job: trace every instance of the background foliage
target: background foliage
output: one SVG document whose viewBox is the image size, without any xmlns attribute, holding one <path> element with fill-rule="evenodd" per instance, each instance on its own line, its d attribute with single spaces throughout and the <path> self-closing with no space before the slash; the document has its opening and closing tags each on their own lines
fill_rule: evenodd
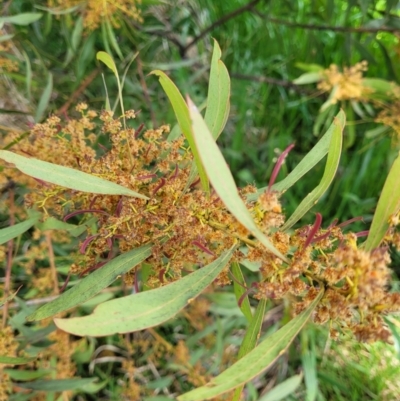
<svg viewBox="0 0 400 401">
<path fill-rule="evenodd" d="M 96 60 L 96 52 L 104 50 L 114 56 L 120 76 L 124 78 L 124 108 L 140 110 L 137 120 L 148 128 L 175 121 L 173 111 L 156 78 L 146 74 L 155 69 L 166 71 L 183 93 L 188 93 L 197 105 L 204 104 L 214 37 L 223 51 L 223 60 L 232 78 L 230 117 L 219 143 L 239 186 L 253 183 L 265 187 L 277 157 L 293 141 L 296 145 L 281 172 L 282 177 L 292 170 L 326 130 L 333 115 L 320 110 L 330 95 L 319 90 L 314 82 L 303 86 L 293 82 L 315 64 L 327 69 L 332 63 L 342 68 L 365 60 L 369 63 L 365 76 L 399 83 L 400 43 L 400 3 L 396 1 L 347 1 L 333 0 L 218 2 L 207 0 L 142 1 L 135 10 L 133 1 L 107 2 L 109 6 L 102 19 L 94 1 L 49 2 L 15 0 L 2 3 L 0 54 L 2 73 L 0 88 L 0 129 L 4 137 L 12 130 L 22 136 L 35 123 L 53 113 L 66 117 L 75 113 L 74 106 L 83 99 L 93 108 L 104 108 L 106 98 L 103 75 L 112 107 L 117 100 L 118 88 L 112 72 Z M 28 289 L 12 308 L 11 326 L 22 334 L 15 345 L 4 343 L 2 347 L 29 346 L 33 356 L 42 351 L 47 368 L 33 365 L 26 379 L 19 370 L 6 369 L 5 373 L 18 382 L 44 377 L 61 378 L 54 373 L 64 371 L 62 378 L 99 377 L 99 382 L 61 383 L 57 390 L 75 391 L 79 399 L 141 399 L 158 400 L 169 399 L 204 383 L 234 361 L 246 323 L 230 291 L 207 292 L 175 319 L 158 328 L 131 335 L 99 339 L 89 338 L 76 341 L 57 331 L 51 326 L 32 329 L 21 323 L 33 311 L 36 299 L 53 294 L 46 280 L 46 268 L 50 262 L 46 243 L 32 237 L 32 244 L 13 273 Z M 400 397 L 399 369 L 395 349 L 379 343 L 368 347 L 348 341 L 333 345 L 324 331 L 310 326 L 268 372 L 246 386 L 244 400 L 296 399 L 319 400 L 361 399 L 394 400 Z M 345 133 L 345 149 L 335 181 L 319 204 L 325 222 L 363 216 L 366 224 L 370 220 L 389 167 L 398 151 L 398 134 L 395 129 L 382 130 L 375 119 L 383 103 L 363 102 L 361 112 L 348 100 L 339 105 L 346 111 L 348 123 Z M 323 163 L 285 194 L 284 207 L 290 215 L 303 198 L 317 186 L 323 173 Z M 68 269 L 68 247 L 61 238 L 54 238 L 54 254 L 59 272 L 65 275 Z M 263 324 L 263 333 L 275 330 L 284 316 L 282 307 L 270 303 Z M 298 374 L 304 375 L 287 398 L 268 396 L 268 390 Z M 82 306 L 83 311 L 92 310 L 95 304 L 113 297 L 113 287 Z M 32 398 L 19 389 L 12 394 L 15 400 Z M 7 227 L 8 211 L 1 209 L 1 220 Z M 398 272 L 400 258 L 394 254 L 393 269 Z M 314 220 L 314 214 L 310 212 L 302 221 L 307 224 Z M 54 389 L 46 393 L 50 400 L 59 395 Z M 23 189 L 19 189 L 17 201 L 22 202 Z M 31 13 L 13 20 L 7 17 Z M 35 264 L 36 269 L 27 270 L 27 264 Z M 359 230 L 365 229 L 365 224 L 357 222 Z"/>
</svg>

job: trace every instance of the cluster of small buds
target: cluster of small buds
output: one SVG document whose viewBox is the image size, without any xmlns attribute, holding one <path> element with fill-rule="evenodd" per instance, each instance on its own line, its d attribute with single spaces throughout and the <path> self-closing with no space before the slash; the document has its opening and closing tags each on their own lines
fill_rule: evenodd
<svg viewBox="0 0 400 401">
<path fill-rule="evenodd" d="M 147 196 L 148 200 L 134 197 L 98 195 L 74 191 L 44 182 L 33 181 L 35 187 L 26 197 L 26 205 L 71 223 L 86 224 L 86 233 L 82 236 L 70 274 L 86 275 L 102 266 L 119 254 L 149 243 L 153 245 L 152 254 L 146 261 L 152 268 L 144 284 L 149 288 L 156 288 L 180 279 L 184 275 L 211 262 L 225 250 L 236 244 L 248 245 L 248 252 L 245 257 L 238 249 L 233 258 L 239 262 L 243 259 L 260 263 L 260 280 L 252 285 L 247 292 L 257 299 L 290 299 L 295 314 L 301 313 L 322 290 L 324 294 L 314 313 L 314 322 L 321 324 L 329 323 L 334 338 L 340 330 L 350 330 L 361 340 L 388 339 L 389 333 L 384 325 L 383 315 L 400 310 L 400 295 L 388 292 L 391 279 L 389 245 L 399 248 L 400 234 L 396 230 L 397 214 L 391 220 L 391 228 L 383 246 L 368 253 L 357 246 L 357 234 L 345 234 L 341 231 L 345 224 L 332 223 L 326 229 L 322 229 L 322 217 L 318 212 L 314 225 L 302 227 L 292 232 L 280 230 L 285 220 L 279 200 L 280 194 L 272 190 L 273 178 L 278 174 L 275 168 L 268 189 L 254 201 L 248 201 L 248 195 L 257 192 L 251 184 L 238 192 L 256 223 L 279 252 L 287 257 L 288 263 L 270 252 L 249 233 L 226 208 L 215 192 L 208 195 L 194 182 L 188 185 L 193 158 L 183 138 L 168 142 L 169 126 L 163 126 L 157 129 L 145 130 L 141 124 L 137 129 L 126 127 L 120 120 L 135 118 L 135 111 L 127 111 L 123 117 L 115 118 L 111 112 L 103 111 L 99 116 L 81 103 L 77 108 L 82 117 L 63 122 L 57 117 L 52 117 L 32 129 L 30 136 L 13 147 L 14 151 L 96 175 Z M 134 269 L 123 276 L 125 282 L 140 291 L 138 270 Z M 223 286 L 232 283 L 228 267 L 220 273 L 214 284 Z M 96 153 L 93 145 L 101 139 L 103 144 Z M 281 164 L 292 145 L 283 154 L 277 164 Z"/>
</svg>

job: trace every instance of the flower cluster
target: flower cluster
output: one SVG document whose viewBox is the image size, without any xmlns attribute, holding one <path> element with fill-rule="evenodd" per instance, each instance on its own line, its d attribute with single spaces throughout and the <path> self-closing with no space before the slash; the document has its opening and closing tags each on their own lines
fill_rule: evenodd
<svg viewBox="0 0 400 401">
<path fill-rule="evenodd" d="M 83 6 L 84 26 L 87 31 L 92 31 L 97 29 L 101 25 L 102 21 L 109 21 L 114 27 L 118 28 L 120 24 L 121 16 L 125 16 L 134 21 L 141 21 L 140 11 L 137 6 L 141 0 L 87 0 L 82 2 L 82 0 L 48 0 L 49 7 L 61 7 L 62 9 L 66 9 L 78 6 Z"/>
<path fill-rule="evenodd" d="M 119 184 L 148 197 L 148 200 L 135 197 L 99 195 L 75 191 L 33 179 L 28 185 L 35 188 L 26 196 L 26 205 L 70 223 L 77 223 L 85 227 L 85 233 L 81 238 L 70 273 L 84 275 L 102 266 L 117 255 L 146 244 L 152 243 L 152 254 L 145 262 L 151 268 L 145 274 L 134 268 L 124 276 L 125 282 L 140 291 L 140 282 L 148 288 L 159 287 L 179 279 L 190 272 L 207 264 L 235 244 L 248 246 L 247 256 L 237 249 L 233 260 L 240 262 L 246 260 L 260 263 L 260 277 L 246 292 L 258 299 L 290 299 L 294 315 L 303 311 L 320 292 L 325 292 L 314 313 L 314 321 L 319 324 L 330 323 L 332 336 L 336 337 L 341 330 L 351 330 L 359 340 L 367 341 L 379 339 L 388 340 L 389 333 L 384 324 L 383 315 L 400 310 L 400 295 L 389 291 L 391 275 L 389 245 L 400 248 L 400 235 L 395 227 L 398 223 L 398 215 L 392 216 L 390 229 L 382 246 L 369 253 L 358 246 L 356 234 L 342 232 L 343 224 L 332 223 L 327 229 L 321 228 L 322 217 L 318 214 L 315 225 L 302 227 L 292 232 L 280 230 L 285 220 L 279 200 L 280 193 L 269 190 L 262 193 L 256 201 L 248 201 L 249 195 L 256 193 L 256 188 L 250 185 L 238 191 L 255 222 L 278 250 L 287 257 L 287 262 L 272 254 L 247 231 L 226 208 L 216 193 L 207 194 L 194 182 L 189 181 L 193 157 L 183 138 L 168 141 L 169 127 L 163 126 L 157 129 L 144 130 L 142 126 L 131 128 L 136 112 L 130 111 L 116 119 L 110 111 L 104 111 L 99 115 L 82 104 L 76 108 L 81 117 L 64 122 L 54 116 L 33 128 L 29 136 L 14 146 L 13 151 L 83 171 Z M 231 273 L 226 267 L 217 278 L 216 285 L 231 284 Z M 19 181 L 12 169 L 6 169 L 6 177 Z"/>
<path fill-rule="evenodd" d="M 345 67 L 341 73 L 338 66 L 333 64 L 327 69 L 323 71 L 323 79 L 318 84 L 318 89 L 325 92 L 331 92 L 331 103 L 334 104 L 340 101 L 347 100 L 360 100 L 365 99 L 366 95 L 372 91 L 365 87 L 362 82 L 364 72 L 368 69 L 368 65 L 365 60 L 350 67 Z"/>
</svg>

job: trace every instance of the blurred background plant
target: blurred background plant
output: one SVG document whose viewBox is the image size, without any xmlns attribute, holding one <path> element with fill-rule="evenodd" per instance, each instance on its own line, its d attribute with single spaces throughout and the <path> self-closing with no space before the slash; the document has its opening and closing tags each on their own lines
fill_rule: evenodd
<svg viewBox="0 0 400 401">
<path fill-rule="evenodd" d="M 124 109 L 141 110 L 136 120 L 149 128 L 175 121 L 173 112 L 156 79 L 146 74 L 155 69 L 166 70 L 183 93 L 188 93 L 197 104 L 204 104 L 207 88 L 209 62 L 214 36 L 219 42 L 227 68 L 232 78 L 231 112 L 227 126 L 219 141 L 239 187 L 251 183 L 265 187 L 277 158 L 290 142 L 297 143 L 281 172 L 282 177 L 293 169 L 326 129 L 340 106 L 345 109 L 348 121 L 345 133 L 346 149 L 342 156 L 340 169 L 332 186 L 321 201 L 319 210 L 326 221 L 363 216 L 365 223 L 356 222 L 354 230 L 363 230 L 370 220 L 388 170 L 399 148 L 399 126 L 400 2 L 391 0 L 310 0 L 282 1 L 264 0 L 219 2 L 187 0 L 63 1 L 8 0 L 2 3 L 0 22 L 0 130 L 3 138 L 25 136 L 35 122 L 40 122 L 53 113 L 66 118 L 75 113 L 75 106 L 83 100 L 96 110 L 104 107 L 106 96 L 104 78 L 112 105 L 117 104 L 118 88 L 112 74 L 96 61 L 96 51 L 104 50 L 113 55 L 123 81 Z M 53 252 L 59 273 L 67 274 L 69 246 L 62 238 L 54 238 L 51 249 L 45 235 L 37 234 L 20 240 L 28 252 L 14 259 L 16 280 L 33 284 L 28 293 L 14 305 L 11 322 L 20 349 L 29 345 L 29 355 L 43 354 L 42 366 L 33 361 L 28 374 L 17 369 L 3 369 L 4 380 L 24 381 L 45 377 L 57 378 L 97 376 L 99 383 L 63 383 L 68 392 L 79 390 L 78 399 L 143 399 L 163 401 L 200 384 L 232 362 L 246 324 L 232 294 L 228 290 L 204 294 L 174 321 L 159 328 L 130 336 L 76 341 L 53 332 L 54 326 L 32 328 L 23 323 L 38 298 L 55 294 L 48 266 L 55 262 L 49 257 Z M 323 329 L 310 327 L 271 370 L 246 386 L 244 400 L 324 400 L 356 399 L 396 400 L 400 398 L 398 355 L 389 345 L 366 346 L 347 341 L 332 345 Z M 323 172 L 322 164 L 282 197 L 287 214 L 291 214 L 302 198 L 318 184 Z M 305 379 L 294 382 L 292 394 L 268 398 L 266 391 L 302 371 Z M 276 331 L 283 316 L 282 308 L 271 304 L 264 320 L 264 330 Z M 20 388 L 11 399 L 45 399 L 38 395 L 26 395 Z M 8 224 L 9 211 L 1 204 L 0 215 L 3 227 Z M 90 310 L 105 297 L 113 297 L 112 291 L 82 308 Z M 400 258 L 393 254 L 393 268 L 398 275 Z M 303 219 L 304 224 L 315 220 L 312 212 Z M 339 96 L 342 81 L 350 91 Z M 0 346 L 14 352 L 13 341 Z M 18 188 L 17 195 L 20 203 L 25 190 Z M 1 198 L 9 196 L 4 183 Z M 386 356 L 378 364 L 378 355 Z"/>
</svg>

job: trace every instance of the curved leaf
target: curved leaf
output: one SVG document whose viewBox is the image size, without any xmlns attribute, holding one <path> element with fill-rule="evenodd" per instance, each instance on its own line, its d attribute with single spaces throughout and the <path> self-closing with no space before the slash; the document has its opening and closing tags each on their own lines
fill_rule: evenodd
<svg viewBox="0 0 400 401">
<path fill-rule="evenodd" d="M 112 195 L 125 195 L 148 200 L 149 198 L 136 192 L 112 182 L 106 180 L 93 175 L 76 170 L 71 168 L 58 165 L 32 158 L 28 158 L 5 150 L 0 150 L 0 158 L 9 163 L 14 164 L 17 169 L 28 175 L 37 179 L 64 187 L 84 192 Z"/>
<path fill-rule="evenodd" d="M 39 213 L 35 213 L 31 218 L 15 225 L 4 228 L 0 230 L 0 244 L 3 244 L 16 237 L 17 237 L 22 234 L 28 230 L 39 221 L 41 214 Z"/>
<path fill-rule="evenodd" d="M 211 67 L 207 101 L 207 106 L 204 119 L 214 139 L 216 140 L 224 128 L 229 115 L 230 105 L 229 99 L 230 95 L 230 78 L 226 67 L 220 59 L 221 57 L 221 51 L 217 41 L 214 38 L 214 48 L 211 63 Z"/>
<path fill-rule="evenodd" d="M 286 178 L 272 186 L 272 189 L 279 192 L 283 192 L 292 186 L 318 163 L 328 152 L 331 141 L 332 135 L 336 128 L 335 122 L 333 122 L 327 131 L 317 143 L 291 172 Z M 257 199 L 268 187 L 263 187 L 258 190 L 257 193 L 248 195 L 248 200 L 253 201 Z M 345 116 L 343 110 L 340 110 L 336 118 L 343 122 L 344 126 Z"/>
<path fill-rule="evenodd" d="M 50 302 L 42 306 L 33 313 L 27 317 L 27 321 L 36 321 L 51 317 L 59 313 L 67 310 L 84 302 L 93 297 L 103 289 L 108 286 L 117 279 L 120 275 L 125 273 L 143 261 L 151 255 L 151 249 L 152 245 L 150 244 L 132 250 L 117 257 L 79 281 L 74 287 L 63 293 L 57 298 Z"/>
<path fill-rule="evenodd" d="M 310 193 L 306 196 L 283 226 L 280 228 L 284 231 L 292 227 L 306 213 L 314 206 L 329 187 L 336 173 L 339 163 L 341 154 L 343 138 L 343 131 L 345 124 L 345 116 L 343 112 L 340 112 L 333 122 L 334 128 L 331 140 L 326 164 L 323 176 L 318 186 Z"/>
<path fill-rule="evenodd" d="M 177 401 L 196 401 L 207 400 L 232 390 L 237 387 L 251 380 L 270 366 L 283 354 L 307 321 L 323 295 L 322 289 L 316 298 L 315 298 L 305 311 L 293 319 L 278 331 L 269 336 L 250 352 L 204 386 L 196 389 L 177 397 Z"/>
<path fill-rule="evenodd" d="M 188 97 L 189 108 L 193 126 L 193 132 L 197 148 L 206 172 L 214 189 L 227 208 L 236 218 L 245 227 L 271 252 L 283 260 L 287 260 L 272 244 L 257 226 L 248 210 L 239 195 L 236 185 L 223 157 L 206 124 L 196 107 Z"/>
<path fill-rule="evenodd" d="M 247 330 L 242 342 L 238 354 L 238 359 L 240 359 L 246 355 L 252 350 L 254 349 L 260 336 L 263 321 L 267 302 L 265 299 L 261 299 L 258 305 L 254 315 Z M 232 398 L 232 401 L 240 401 L 241 397 L 241 394 L 243 390 L 244 384 L 240 385 L 242 386 L 237 387 Z"/>
<path fill-rule="evenodd" d="M 189 144 L 197 167 L 198 172 L 204 192 L 209 192 L 209 186 L 208 179 L 201 161 L 197 148 L 196 148 L 192 132 L 190 116 L 188 108 L 181 94 L 176 86 L 168 76 L 163 72 L 159 70 L 155 70 L 150 73 L 159 77 L 159 81 L 170 101 L 173 108 L 181 130 Z"/>
<path fill-rule="evenodd" d="M 385 235 L 389 227 L 389 220 L 392 215 L 399 212 L 400 208 L 400 152 L 390 170 L 385 182 L 371 225 L 367 239 L 363 246 L 364 246 L 365 250 L 370 251 L 379 246 Z"/>
<path fill-rule="evenodd" d="M 57 327 L 69 333 L 80 336 L 105 336 L 117 333 L 126 333 L 140 330 L 160 324 L 173 317 L 204 290 L 214 280 L 229 261 L 236 247 L 235 246 L 223 253 L 218 259 L 206 266 L 173 283 L 160 288 L 139 293 L 106 302 L 95 308 L 94 313 L 88 316 L 68 319 L 54 319 Z"/>
</svg>

